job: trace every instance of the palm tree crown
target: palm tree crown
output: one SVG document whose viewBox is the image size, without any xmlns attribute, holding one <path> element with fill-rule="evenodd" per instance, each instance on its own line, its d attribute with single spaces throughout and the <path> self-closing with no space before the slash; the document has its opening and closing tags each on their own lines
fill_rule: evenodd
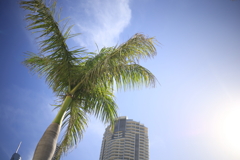
<svg viewBox="0 0 240 160">
<path fill-rule="evenodd" d="M 56 108 L 59 108 L 59 112 L 53 122 L 61 125 L 65 128 L 65 132 L 60 144 L 60 154 L 65 153 L 76 145 L 82 137 L 84 129 L 87 125 L 87 115 L 92 114 L 99 118 L 105 123 L 111 122 L 113 124 L 114 120 L 117 116 L 117 106 L 114 100 L 114 89 L 134 89 L 142 86 L 151 87 L 155 87 L 156 78 L 151 72 L 139 64 L 140 59 L 153 58 L 156 54 L 156 50 L 154 46 L 157 42 L 153 37 L 149 38 L 142 34 L 136 34 L 124 43 L 113 47 L 103 47 L 98 53 L 88 52 L 83 48 L 70 50 L 65 42 L 70 38 L 79 34 L 71 34 L 70 31 L 73 26 L 66 28 L 66 24 L 60 27 L 61 22 L 56 11 L 56 1 L 48 6 L 44 0 L 20 1 L 22 8 L 30 12 L 26 15 L 26 20 L 29 21 L 28 29 L 40 33 L 38 37 L 40 52 L 36 53 L 29 52 L 24 64 L 32 71 L 45 78 L 47 83 L 60 100 Z"/>
</svg>

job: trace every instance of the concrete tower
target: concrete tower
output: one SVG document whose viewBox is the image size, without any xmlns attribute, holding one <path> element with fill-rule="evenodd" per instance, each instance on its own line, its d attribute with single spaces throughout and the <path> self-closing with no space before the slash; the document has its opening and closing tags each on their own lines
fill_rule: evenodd
<svg viewBox="0 0 240 160">
<path fill-rule="evenodd" d="M 115 125 L 113 133 L 111 130 L 111 126 L 108 126 L 105 131 L 102 143 L 100 156 L 99 160 L 149 160 L 149 153 L 148 130 L 144 125 L 139 122 L 134 121 L 131 119 L 127 119 L 127 117 L 120 117 L 116 120 Z"/>
</svg>

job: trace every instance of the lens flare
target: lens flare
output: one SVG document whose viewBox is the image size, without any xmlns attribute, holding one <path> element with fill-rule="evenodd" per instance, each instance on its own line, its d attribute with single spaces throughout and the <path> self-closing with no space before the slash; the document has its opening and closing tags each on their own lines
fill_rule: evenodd
<svg viewBox="0 0 240 160">
<path fill-rule="evenodd" d="M 230 147 L 227 149 L 231 149 L 229 150 L 240 153 L 240 107 L 236 108 L 234 108 L 226 114 L 226 116 L 223 122 L 223 137 L 226 144 L 226 145 Z"/>
</svg>

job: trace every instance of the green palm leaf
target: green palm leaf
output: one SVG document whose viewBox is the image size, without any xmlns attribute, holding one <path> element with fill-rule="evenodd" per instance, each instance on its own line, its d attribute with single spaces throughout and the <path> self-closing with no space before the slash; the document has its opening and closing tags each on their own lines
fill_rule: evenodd
<svg viewBox="0 0 240 160">
<path fill-rule="evenodd" d="M 66 154 L 67 152 L 75 147 L 81 139 L 84 131 L 85 131 L 85 127 L 87 127 L 87 114 L 92 114 L 97 118 L 106 123 L 110 122 L 112 125 L 114 122 L 115 118 L 117 115 L 117 106 L 114 100 L 114 96 L 113 93 L 105 88 L 97 88 L 93 89 L 90 92 L 78 93 L 75 94 L 79 96 L 74 98 L 71 104 L 65 113 L 62 126 L 64 130 L 65 128 L 65 132 L 62 139 L 59 144 L 60 148 L 61 148 L 58 153 L 59 155 Z"/>
<path fill-rule="evenodd" d="M 27 66 L 45 76 L 48 83 L 50 87 L 52 87 L 55 92 L 63 92 L 64 88 L 69 87 L 69 84 L 66 85 L 64 82 L 69 81 L 69 78 L 73 76 L 71 71 L 75 64 L 78 59 L 75 55 L 80 55 L 85 53 L 85 50 L 82 48 L 70 51 L 66 43 L 67 39 L 77 35 L 78 34 L 72 35 L 70 34 L 71 26 L 64 31 L 61 30 L 57 21 L 55 20 L 56 14 L 55 10 L 56 2 L 53 3 L 49 9 L 46 5 L 44 1 L 40 0 L 34 0 L 30 1 L 21 1 L 20 3 L 22 8 L 30 11 L 30 13 L 26 15 L 26 20 L 31 23 L 26 27 L 30 30 L 34 30 L 41 34 L 36 38 L 40 39 L 44 39 L 39 41 L 40 53 L 42 59 L 43 56 L 47 63 L 47 68 L 43 65 L 39 65 L 39 63 L 35 64 L 34 60 L 36 60 L 36 55 L 32 56 L 32 55 L 24 62 Z M 65 84 L 66 86 L 59 88 L 60 84 Z"/>
</svg>

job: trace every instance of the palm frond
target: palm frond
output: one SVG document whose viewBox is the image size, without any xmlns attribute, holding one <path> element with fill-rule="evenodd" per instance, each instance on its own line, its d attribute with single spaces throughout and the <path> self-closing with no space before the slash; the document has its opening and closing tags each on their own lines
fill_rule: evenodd
<svg viewBox="0 0 240 160">
<path fill-rule="evenodd" d="M 97 118 L 99 118 L 102 122 L 107 123 L 111 122 L 109 123 L 113 124 L 115 119 L 117 118 L 117 112 L 116 114 L 117 106 L 114 100 L 114 96 L 110 90 L 109 91 L 104 88 L 97 88 L 93 89 L 89 92 L 85 92 L 83 93 L 85 94 L 77 93 L 78 97 L 75 97 L 65 114 L 62 125 L 62 127 L 65 131 L 62 139 L 60 142 L 60 149 L 58 154 L 60 155 L 65 154 L 76 146 L 81 139 L 84 131 L 87 126 L 87 114 L 93 115 Z"/>
<path fill-rule="evenodd" d="M 109 123 L 113 123 L 114 121 L 117 117 L 117 112 L 116 112 L 118 108 L 114 100 L 114 97 L 113 90 L 108 88 L 103 87 L 100 85 L 98 85 L 98 87 L 94 89 L 93 89 L 86 95 L 86 99 L 84 105 L 84 109 L 89 113 L 93 115 L 97 118 L 101 120 L 102 122 L 106 124 Z"/>
<path fill-rule="evenodd" d="M 154 87 L 156 82 L 156 78 L 150 71 L 143 67 L 138 64 L 139 60 L 142 58 L 144 59 L 154 57 L 156 54 L 156 49 L 154 46 L 157 41 L 153 38 L 149 38 L 141 34 L 135 34 L 131 39 L 124 43 L 119 46 L 104 48 L 101 49 L 99 53 L 94 57 L 89 59 L 85 62 L 85 66 L 86 74 L 81 79 L 80 83 L 84 83 L 90 81 L 96 83 L 100 81 L 102 82 L 103 87 L 111 86 L 112 88 L 116 84 L 118 89 L 123 87 L 126 89 L 131 89 L 138 88 L 142 86 L 150 87 Z"/>
<path fill-rule="evenodd" d="M 88 119 L 87 117 L 87 113 L 82 107 L 81 103 L 79 104 L 80 103 L 76 100 L 72 102 L 65 114 L 64 117 L 62 125 L 62 130 L 64 130 L 64 134 L 59 144 L 60 148 L 61 148 L 58 154 L 61 155 L 67 153 L 67 151 L 68 151 L 74 148 L 82 138 L 83 134 L 84 131 L 87 126 Z"/>
<path fill-rule="evenodd" d="M 58 21 L 62 20 L 57 20 L 56 9 L 56 1 L 52 2 L 48 8 L 45 1 L 41 0 L 32 0 L 30 1 L 21 1 L 20 3 L 22 8 L 29 11 L 30 13 L 26 15 L 26 20 L 31 23 L 26 27 L 30 30 L 34 30 L 41 34 L 36 38 L 41 40 L 39 41 L 40 49 L 40 55 L 44 57 L 45 61 L 46 59 L 50 65 L 47 68 L 44 73 L 44 76 L 46 76 L 46 80 L 51 88 L 52 87 L 54 91 L 63 92 L 58 90 L 58 86 L 64 82 L 69 82 L 69 77 L 72 77 L 72 73 L 71 70 L 78 59 L 75 54 L 81 55 L 86 51 L 82 48 L 76 50 L 70 51 L 66 43 L 66 40 L 79 34 L 70 34 L 70 31 L 73 26 L 68 27 L 65 31 L 60 29 Z M 30 61 L 26 58 L 25 64 L 31 67 L 34 63 L 27 63 Z M 33 71 L 37 72 L 42 70 L 42 68 L 38 69 L 36 68 L 40 66 L 32 66 L 35 70 Z M 40 75 L 43 72 L 39 72 Z"/>
<path fill-rule="evenodd" d="M 134 62 L 137 63 L 141 59 L 154 58 L 152 57 L 156 56 L 156 50 L 155 45 L 158 44 L 158 43 L 154 37 L 148 37 L 142 34 L 138 33 L 137 33 L 126 42 L 118 46 L 114 52 L 112 53 L 111 54 L 110 58 L 113 59 L 117 60 L 121 59 L 121 61 L 129 60 Z"/>
<path fill-rule="evenodd" d="M 102 80 L 105 79 L 108 77 L 110 84 L 112 87 L 116 87 L 116 89 L 121 89 L 123 88 L 124 90 L 131 89 L 141 88 L 142 86 L 149 87 L 155 87 L 155 83 L 157 80 L 155 76 L 147 69 L 138 64 L 131 64 L 127 65 L 119 65 L 115 67 L 110 68 L 107 72 L 103 74 L 105 78 L 103 78 L 101 79 L 103 83 L 109 83 L 105 81 Z"/>
</svg>

